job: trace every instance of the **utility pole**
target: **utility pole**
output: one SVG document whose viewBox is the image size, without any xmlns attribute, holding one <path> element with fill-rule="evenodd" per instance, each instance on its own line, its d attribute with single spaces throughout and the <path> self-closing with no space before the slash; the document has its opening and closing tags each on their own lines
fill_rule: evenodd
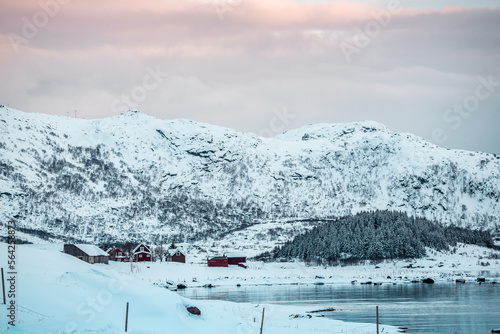
<svg viewBox="0 0 500 334">
<path fill-rule="evenodd" d="M 265 308 L 263 308 L 262 315 L 261 325 L 260 330 L 260 334 L 262 334 L 263 329 L 264 317 Z"/>
<path fill-rule="evenodd" d="M 6 305 L 5 288 L 4 275 L 3 266 L 1 269 L 2 288 L 3 294 L 3 304 Z"/>
<path fill-rule="evenodd" d="M 125 327 L 125 332 L 129 331 L 128 330 L 128 320 L 129 306 L 129 302 L 127 302 L 126 307 L 126 312 Z"/>
<path fill-rule="evenodd" d="M 77 110 L 74 110 L 75 117 L 76 119 L 76 116 Z"/>
</svg>

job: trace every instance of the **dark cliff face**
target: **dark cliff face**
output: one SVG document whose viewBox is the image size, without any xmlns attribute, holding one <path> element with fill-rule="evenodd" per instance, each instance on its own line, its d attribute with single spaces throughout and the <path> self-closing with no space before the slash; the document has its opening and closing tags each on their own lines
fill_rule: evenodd
<svg viewBox="0 0 500 334">
<path fill-rule="evenodd" d="M 250 229 L 257 224 L 281 222 L 282 230 L 264 228 L 259 232 L 267 236 L 285 234 L 293 235 L 322 221 L 363 211 L 387 209 L 401 211 L 435 220 L 441 223 L 468 227 L 493 229 L 500 225 L 500 159 L 496 155 L 439 148 L 412 135 L 392 133 L 382 125 L 374 122 L 343 124 L 317 124 L 286 132 L 271 139 L 236 132 L 229 129 L 184 120 L 162 121 L 138 112 L 131 112 L 100 120 L 85 120 L 39 114 L 29 114 L 6 108 L 0 108 L 0 197 L 2 222 L 17 214 L 20 227 L 29 235 L 39 234 L 52 240 L 63 240 L 67 237 L 97 242 L 138 239 L 153 241 L 162 236 L 189 241 L 226 236 Z"/>
</svg>

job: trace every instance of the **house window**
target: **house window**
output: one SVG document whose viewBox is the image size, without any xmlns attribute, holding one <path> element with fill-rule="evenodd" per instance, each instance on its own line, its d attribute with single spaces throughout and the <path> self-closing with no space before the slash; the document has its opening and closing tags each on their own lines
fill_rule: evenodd
<svg viewBox="0 0 500 334">
<path fill-rule="evenodd" d="M 150 256 L 148 253 L 147 257 L 149 258 Z"/>
<path fill-rule="evenodd" d="M 140 251 L 143 252 L 144 251 L 144 247 L 140 247 Z"/>
<path fill-rule="evenodd" d="M 142 254 L 139 254 L 139 257 L 142 258 Z"/>
</svg>

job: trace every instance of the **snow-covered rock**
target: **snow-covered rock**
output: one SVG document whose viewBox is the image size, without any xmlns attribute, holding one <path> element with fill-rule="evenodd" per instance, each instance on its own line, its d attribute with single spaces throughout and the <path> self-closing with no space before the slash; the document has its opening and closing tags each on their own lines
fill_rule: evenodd
<svg viewBox="0 0 500 334">
<path fill-rule="evenodd" d="M 70 238 L 96 243 L 117 240 L 175 241 L 203 241 L 205 245 L 217 244 L 229 249 L 243 251 L 268 248 L 324 221 L 361 211 L 384 209 L 396 210 L 459 226 L 494 229 L 500 227 L 500 157 L 493 154 L 443 149 L 411 134 L 392 133 L 385 126 L 371 121 L 342 124 L 316 124 L 288 131 L 273 138 L 265 138 L 220 127 L 186 120 L 160 120 L 136 111 L 102 119 L 87 120 L 23 112 L 3 107 L 0 111 L 0 224 L 16 215 L 20 229 L 26 235 L 37 235 L 55 241 Z"/>
</svg>

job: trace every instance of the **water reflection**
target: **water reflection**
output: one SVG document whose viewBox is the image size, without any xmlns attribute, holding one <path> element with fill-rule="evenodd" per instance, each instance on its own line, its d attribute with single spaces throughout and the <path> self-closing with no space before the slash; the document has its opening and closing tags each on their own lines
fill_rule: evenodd
<svg viewBox="0 0 500 334">
<path fill-rule="evenodd" d="M 349 285 L 265 286 L 200 288 L 191 288 L 178 292 L 183 296 L 194 299 L 213 299 L 240 302 L 306 305 L 313 309 L 317 307 L 333 307 L 337 311 L 325 313 L 326 317 L 346 321 L 375 323 L 375 307 L 379 306 L 380 323 L 409 327 L 409 333 L 489 333 L 494 328 L 500 327 L 500 286 L 496 284 L 471 284 L 437 283 L 435 284 L 385 284 L 380 286 L 366 285 Z"/>
</svg>

